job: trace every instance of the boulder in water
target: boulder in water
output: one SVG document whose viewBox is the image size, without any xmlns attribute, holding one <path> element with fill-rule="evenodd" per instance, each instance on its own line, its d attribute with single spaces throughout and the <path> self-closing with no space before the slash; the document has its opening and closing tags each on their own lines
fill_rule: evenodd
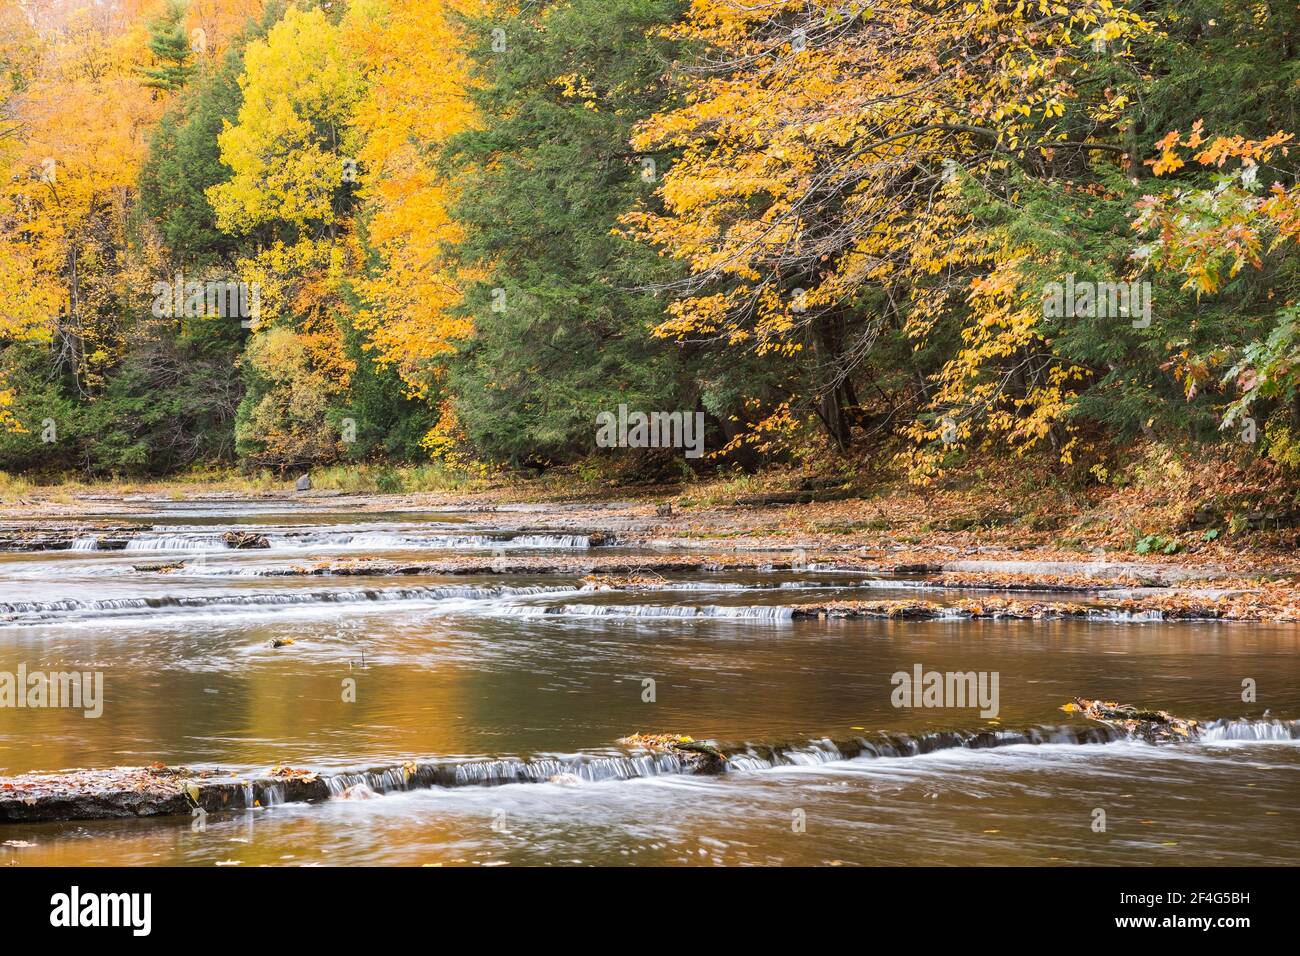
<svg viewBox="0 0 1300 956">
<path fill-rule="evenodd" d="M 253 532 L 235 531 L 230 531 L 222 534 L 222 539 L 226 546 L 233 549 L 266 549 L 271 547 L 266 535 Z"/>
<path fill-rule="evenodd" d="M 643 734 L 638 732 L 618 740 L 618 744 L 632 749 L 671 753 L 681 759 L 684 770 L 691 773 L 711 775 L 723 772 L 727 759 L 725 755 L 711 744 L 698 742 L 688 736 L 676 734 Z"/>
<path fill-rule="evenodd" d="M 311 480 L 308 474 L 304 474 L 298 478 L 295 484 L 295 490 L 300 492 L 311 490 L 312 486 Z"/>
</svg>

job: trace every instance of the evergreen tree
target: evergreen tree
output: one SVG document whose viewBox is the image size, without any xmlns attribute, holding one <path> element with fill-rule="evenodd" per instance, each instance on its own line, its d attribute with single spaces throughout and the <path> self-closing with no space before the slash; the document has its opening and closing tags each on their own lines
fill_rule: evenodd
<svg viewBox="0 0 1300 956">
<path fill-rule="evenodd" d="M 468 23 L 481 39 L 474 51 L 480 87 L 473 93 L 484 125 L 453 140 L 448 153 L 461 193 L 453 212 L 467 232 L 457 251 L 467 265 L 485 268 L 489 275 L 466 293 L 464 309 L 472 316 L 475 332 L 453 365 L 449 383 L 459 418 L 476 449 L 495 459 L 540 463 L 571 459 L 594 449 L 595 415 L 623 403 L 639 409 L 694 410 L 700 397 L 673 345 L 654 339 L 650 331 L 661 319 L 664 300 L 639 289 L 672 276 L 673 268 L 651 250 L 614 235 L 618 217 L 638 197 L 649 197 L 669 155 L 634 155 L 628 144 L 633 124 L 656 107 L 663 95 L 660 78 L 674 57 L 674 45 L 653 32 L 677 16 L 678 0 L 578 0 L 534 13 Z"/>
<path fill-rule="evenodd" d="M 187 88 L 180 102 L 163 116 L 151 142 L 150 153 L 141 175 L 141 212 L 155 223 L 173 261 L 177 266 L 201 266 L 232 255 L 237 247 L 236 240 L 217 229 L 214 213 L 204 190 L 229 178 L 230 170 L 221 163 L 217 137 L 224 121 L 234 120 L 241 100 L 237 79 L 242 65 L 237 51 L 231 51 L 218 71 Z"/>
<path fill-rule="evenodd" d="M 151 88 L 173 92 L 183 88 L 193 72 L 192 51 L 185 24 L 186 0 L 171 0 L 163 14 L 150 24 L 149 49 L 159 66 L 143 70 L 143 84 Z"/>
</svg>

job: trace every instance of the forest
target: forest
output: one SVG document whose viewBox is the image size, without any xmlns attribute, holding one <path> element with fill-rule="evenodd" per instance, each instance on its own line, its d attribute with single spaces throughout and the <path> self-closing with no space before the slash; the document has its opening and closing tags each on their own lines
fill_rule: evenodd
<svg viewBox="0 0 1300 956">
<path fill-rule="evenodd" d="M 774 0 L 572 0 L 519 4 L 477 0 L 2 0 L 0 21 L 0 471 L 21 475 L 170 476 L 217 465 L 282 476 L 319 466 L 367 462 L 434 463 L 478 471 L 588 467 L 644 477 L 870 461 L 924 487 L 984 456 L 1024 458 L 1082 485 L 1110 482 L 1132 442 L 1158 442 L 1209 462 L 1231 462 L 1288 483 L 1300 466 L 1300 195 L 1294 149 L 1300 128 L 1300 8 L 1278 0 Z M 704 454 L 599 447 L 597 421 L 621 408 L 704 417 Z"/>
</svg>

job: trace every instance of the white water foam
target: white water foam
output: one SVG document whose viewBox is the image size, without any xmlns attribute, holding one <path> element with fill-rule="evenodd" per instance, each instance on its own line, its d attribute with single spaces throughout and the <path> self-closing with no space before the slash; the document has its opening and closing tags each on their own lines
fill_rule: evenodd
<svg viewBox="0 0 1300 956">
<path fill-rule="evenodd" d="M 1232 742 L 1300 742 L 1300 720 L 1258 719 L 1221 719 L 1205 726 L 1198 740 L 1209 743 Z"/>
<path fill-rule="evenodd" d="M 506 615 L 532 617 L 590 617 L 642 619 L 736 619 L 780 622 L 792 620 L 793 609 L 788 607 L 689 605 L 661 606 L 647 605 L 560 604 L 545 606 L 512 606 L 495 609 Z"/>
<path fill-rule="evenodd" d="M 473 601 L 501 601 L 538 596 L 577 593 L 572 586 L 465 586 L 417 587 L 320 591 L 293 590 L 149 597 L 131 597 L 85 601 L 73 599 L 45 602 L 0 602 L 0 620 L 0 624 L 46 624 L 67 617 L 79 619 L 225 608 L 250 610 L 382 602 Z"/>
<path fill-rule="evenodd" d="M 255 554 L 269 551 L 370 549 L 379 550 L 583 550 L 594 546 L 590 536 L 573 534 L 463 535 L 433 534 L 398 534 L 386 532 L 263 532 L 256 528 L 247 528 L 248 533 L 265 535 L 269 547 L 237 549 L 230 547 L 220 534 L 192 532 L 173 532 L 135 536 L 126 541 L 125 550 L 131 552 L 247 551 Z M 73 550 L 99 550 L 96 538 L 74 540 Z"/>
</svg>

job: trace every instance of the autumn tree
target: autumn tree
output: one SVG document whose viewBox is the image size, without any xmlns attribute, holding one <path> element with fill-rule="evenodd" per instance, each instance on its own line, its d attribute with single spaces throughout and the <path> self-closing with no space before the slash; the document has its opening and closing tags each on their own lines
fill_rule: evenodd
<svg viewBox="0 0 1300 956">
<path fill-rule="evenodd" d="M 447 3 L 424 0 L 364 0 L 353 5 L 344 24 L 345 38 L 365 79 L 365 92 L 354 113 L 365 240 L 379 260 L 357 287 L 366 304 L 357 319 L 370 335 L 379 359 L 396 369 L 412 393 L 432 396 L 445 359 L 468 332 L 468 322 L 451 312 L 462 295 L 462 279 L 446 252 L 461 239 L 462 230 L 447 211 L 453 188 L 437 159 L 448 139 L 469 128 L 473 118 L 466 39 L 458 18 L 478 11 L 484 5 L 474 0 L 453 0 Z"/>
<path fill-rule="evenodd" d="M 1181 335 L 1165 337 L 1166 359 L 1161 365 L 1179 384 L 1187 404 L 1197 402 L 1215 411 L 1220 429 L 1294 471 L 1300 468 L 1300 254 L 1300 187 L 1296 186 L 1295 135 L 1281 130 L 1258 141 L 1241 136 L 1210 136 L 1198 120 L 1189 131 L 1172 130 L 1158 143 L 1159 155 L 1150 162 L 1155 172 L 1174 181 L 1138 202 L 1139 215 L 1133 224 L 1143 240 L 1137 252 L 1157 272 L 1175 277 L 1184 293 L 1199 305 L 1197 326 Z"/>
<path fill-rule="evenodd" d="M 199 62 L 206 60 L 220 61 L 232 46 L 238 45 L 252 31 L 268 24 L 268 16 L 272 23 L 283 15 L 287 0 L 187 0 L 185 24 L 191 47 Z"/>
<path fill-rule="evenodd" d="M 161 107 L 141 88 L 140 70 L 147 60 L 146 33 L 139 8 L 86 5 L 68 10 L 42 34 L 40 63 L 14 102 L 21 129 L 4 148 L 11 175 L 0 198 L 0 270 L 10 283 L 6 324 L 18 329 L 20 337 L 46 339 L 54 345 L 56 370 L 67 373 L 78 395 L 90 399 L 102 390 L 106 375 L 121 354 L 131 284 L 122 280 L 128 269 L 126 223 L 133 188 L 145 152 L 143 132 L 156 120 Z"/>
<path fill-rule="evenodd" d="M 339 27 L 319 9 L 290 8 L 262 40 L 254 40 L 245 49 L 238 118 L 218 136 L 222 162 L 232 171 L 229 179 L 206 189 L 220 229 L 236 237 L 264 237 L 237 260 L 240 278 L 260 289 L 261 310 L 243 361 L 249 384 L 236 426 L 239 447 L 253 462 L 288 467 L 333 458 L 340 450 L 340 435 L 327 412 L 345 396 L 354 363 L 344 352 L 344 285 L 355 270 L 356 249 L 346 230 L 356 202 L 355 147 L 350 121 L 362 93 L 361 79 L 341 40 Z"/>
<path fill-rule="evenodd" d="M 837 446 L 847 448 L 855 426 L 867 427 L 860 390 L 879 387 L 861 373 L 877 344 L 899 329 L 917 347 L 940 335 L 957 346 L 940 371 L 905 367 L 892 390 L 908 391 L 931 410 L 913 435 L 919 442 L 965 442 L 985 428 L 1006 435 L 1016 448 L 1032 447 L 1053 432 L 1083 372 L 1046 353 L 1034 313 L 1039 307 L 1020 272 L 1033 251 L 1005 229 L 978 230 L 972 217 L 969 190 L 1000 190 L 1009 197 L 1014 174 L 1044 177 L 1086 168 L 1095 155 L 1125 153 L 1117 123 L 1126 100 L 1122 87 L 1100 89 L 1082 79 L 1126 51 L 1144 22 L 1110 2 L 916 4 L 901 2 L 864 7 L 794 2 L 750 8 L 699 0 L 674 34 L 705 48 L 698 66 L 678 73 L 687 104 L 646 121 L 633 141 L 639 149 L 680 147 L 684 157 L 668 171 L 660 191 L 668 213 L 639 212 L 625 218 L 635 233 L 691 266 L 657 334 L 677 338 L 709 338 L 719 347 L 782 356 L 790 363 L 785 400 L 767 399 L 770 421 L 755 421 L 755 433 L 811 411 Z M 932 465 L 916 460 L 920 476 Z"/>
</svg>

